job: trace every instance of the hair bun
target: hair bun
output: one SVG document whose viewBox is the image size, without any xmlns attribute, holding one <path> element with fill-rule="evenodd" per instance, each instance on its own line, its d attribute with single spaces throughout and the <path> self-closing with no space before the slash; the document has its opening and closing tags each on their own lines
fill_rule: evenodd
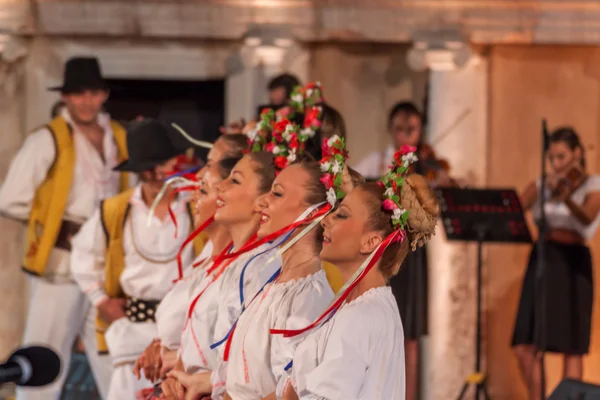
<svg viewBox="0 0 600 400">
<path fill-rule="evenodd" d="M 402 188 L 401 204 L 404 209 L 409 211 L 408 222 L 408 237 L 413 251 L 422 246 L 435 234 L 435 230 L 439 213 L 439 203 L 434 193 L 429 186 L 428 182 L 423 176 L 416 174 L 411 174 L 405 179 L 405 183 Z"/>
</svg>

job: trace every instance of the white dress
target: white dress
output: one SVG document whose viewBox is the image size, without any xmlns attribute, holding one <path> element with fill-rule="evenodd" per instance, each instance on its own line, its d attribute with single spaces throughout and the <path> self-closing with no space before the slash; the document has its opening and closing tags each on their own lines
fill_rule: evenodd
<svg viewBox="0 0 600 400">
<path fill-rule="evenodd" d="M 259 280 L 260 271 L 273 272 L 281 267 L 281 256 L 276 257 L 269 265 L 263 265 L 272 256 L 277 254 L 278 244 L 267 243 L 247 253 L 243 254 L 226 267 L 225 272 L 215 281 L 205 275 L 197 277 L 192 293 L 185 308 L 185 322 L 181 340 L 180 356 L 186 372 L 191 373 L 210 371 L 218 366 L 218 348 L 212 349 L 211 345 L 219 339 L 215 337 L 215 328 L 221 300 L 225 303 L 221 308 L 227 310 L 230 316 L 227 320 L 236 319 L 240 312 L 241 308 L 238 295 L 239 291 L 239 279 L 242 268 L 250 261 L 253 265 L 262 266 L 258 269 L 249 267 L 246 271 L 258 271 L 258 274 L 252 273 L 248 275 L 252 280 Z M 191 317 L 187 316 L 189 308 L 194 299 L 202 292 L 202 294 L 194 306 Z"/>
<path fill-rule="evenodd" d="M 255 400 L 266 396 L 274 392 L 287 364 L 291 361 L 297 344 L 302 339 L 292 338 L 284 338 L 280 335 L 270 335 L 270 329 L 298 329 L 306 326 L 319 316 L 331 302 L 334 296 L 324 271 L 320 271 L 307 277 L 287 282 L 268 284 L 257 298 L 249 304 L 246 310 L 241 316 L 231 339 L 229 359 L 224 368 L 219 368 L 213 375 L 213 398 L 221 398 L 224 385 L 228 394 L 235 400 Z"/>
<path fill-rule="evenodd" d="M 156 325 L 161 345 L 171 350 L 176 350 L 180 348 L 181 336 L 184 325 L 189 296 L 190 286 L 196 271 L 188 267 L 187 272 L 182 279 L 176 282 L 171 289 L 163 299 L 157 308 L 156 315 Z M 213 249 L 213 245 L 212 241 L 208 241 L 203 248 L 202 253 L 193 261 L 195 263 L 210 259 Z"/>
<path fill-rule="evenodd" d="M 403 329 L 395 299 L 389 287 L 380 287 L 369 290 L 358 298 L 345 305 L 325 324 L 308 335 L 297 347 L 292 366 L 287 375 L 280 380 L 277 389 L 277 397 L 281 398 L 285 386 L 291 384 L 301 400 L 405 400 L 405 366 Z"/>
</svg>

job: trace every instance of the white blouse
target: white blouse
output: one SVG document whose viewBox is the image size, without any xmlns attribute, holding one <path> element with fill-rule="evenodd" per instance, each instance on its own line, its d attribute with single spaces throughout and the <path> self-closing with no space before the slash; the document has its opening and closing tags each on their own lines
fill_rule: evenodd
<svg viewBox="0 0 600 400">
<path fill-rule="evenodd" d="M 161 300 L 173 286 L 173 281 L 178 278 L 177 262 L 175 257 L 179 249 L 189 234 L 190 228 L 190 220 L 186 205 L 186 200 L 182 195 L 172 203 L 172 209 L 176 217 L 179 228 L 177 237 L 175 237 L 175 228 L 169 217 L 161 220 L 154 216 L 151 220 L 151 227 L 146 226 L 149 209 L 143 201 L 141 194 L 141 186 L 137 185 L 130 200 L 131 208 L 124 227 L 123 244 L 125 267 L 120 277 L 120 283 L 124 292 L 127 296 L 145 300 Z M 104 287 L 105 277 L 105 263 L 106 241 L 98 208 L 72 240 L 71 263 L 71 271 L 74 279 L 88 296 L 93 305 L 97 305 L 107 297 Z M 182 255 L 183 265 L 189 267 L 193 258 L 192 246 L 187 246 Z"/>
<path fill-rule="evenodd" d="M 291 361 L 296 347 L 300 339 L 296 338 L 284 338 L 280 335 L 270 335 L 270 329 L 299 329 L 308 325 L 321 314 L 330 303 L 334 296 L 324 271 L 320 271 L 307 277 L 282 283 L 272 283 L 266 286 L 262 293 L 250 304 L 240 318 L 230 344 L 229 360 L 226 364 L 225 376 L 213 375 L 213 393 L 217 399 L 222 395 L 223 382 L 228 394 L 235 400 L 255 400 L 266 396 L 274 392 L 287 364 Z"/>
<path fill-rule="evenodd" d="M 600 224 L 600 212 L 596 217 L 594 221 L 589 225 L 585 225 L 575 218 L 572 213 L 564 202 L 552 200 L 550 199 L 551 195 L 549 188 L 546 188 L 546 197 L 545 209 L 548 227 L 569 229 L 578 233 L 587 240 L 591 240 L 594 236 Z M 582 185 L 575 190 L 571 197 L 574 204 L 583 205 L 587 194 L 600 191 L 600 175 L 590 175 Z M 532 208 L 532 212 L 537 222 L 541 217 L 541 210 L 540 181 L 535 182 L 538 189 L 538 199 Z"/>
<path fill-rule="evenodd" d="M 396 301 L 389 287 L 379 287 L 368 291 L 358 298 L 343 306 L 330 321 L 308 335 L 298 346 L 294 355 L 292 368 L 288 372 L 279 382 L 276 395 L 281 399 L 285 386 L 291 384 L 301 400 L 403 400 L 405 396 L 405 366 L 403 329 Z"/>
<path fill-rule="evenodd" d="M 221 338 L 215 336 L 215 328 L 219 312 L 219 305 L 222 301 L 225 305 L 221 309 L 228 313 L 225 321 L 235 321 L 241 310 L 239 298 L 239 282 L 242 269 L 251 261 L 251 265 L 246 270 L 252 272 L 247 275 L 252 280 L 259 279 L 260 275 L 253 272 L 262 270 L 251 267 L 265 262 L 277 253 L 278 248 L 277 244 L 265 244 L 240 256 L 226 267 L 225 272 L 213 284 L 212 277 L 208 277 L 204 274 L 194 287 L 185 309 L 185 322 L 181 340 L 180 356 L 186 372 L 191 373 L 214 370 L 218 364 L 218 348 L 211 349 L 211 345 Z M 281 267 L 281 257 L 277 257 L 263 269 L 275 271 Z M 202 292 L 201 296 L 194 306 L 191 319 L 188 318 L 188 310 L 192 302 Z"/>
<path fill-rule="evenodd" d="M 155 317 L 158 332 L 158 336 L 161 341 L 161 345 L 171 350 L 177 350 L 180 346 L 181 336 L 185 321 L 189 295 L 190 286 L 193 280 L 193 269 L 187 268 L 183 278 L 175 283 L 171 289 L 163 299 L 157 308 Z M 213 251 L 213 245 L 212 241 L 208 241 L 203 248 L 202 252 L 194 261 L 194 263 L 210 259 Z"/>
</svg>

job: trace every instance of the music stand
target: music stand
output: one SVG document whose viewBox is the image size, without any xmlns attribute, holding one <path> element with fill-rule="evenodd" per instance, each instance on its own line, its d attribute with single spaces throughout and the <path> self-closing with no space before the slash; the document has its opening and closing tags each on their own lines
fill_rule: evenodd
<svg viewBox="0 0 600 400">
<path fill-rule="evenodd" d="M 448 241 L 477 242 L 477 300 L 476 331 L 476 357 L 475 372 L 467 377 L 458 397 L 459 400 L 463 398 L 470 384 L 476 385 L 475 399 L 479 400 L 480 390 L 484 395 L 484 399 L 489 399 L 485 379 L 485 374 L 481 372 L 481 319 L 482 297 L 482 247 L 484 243 L 531 243 L 532 239 L 526 222 L 523 213 L 519 198 L 513 189 L 477 189 L 439 188 L 437 192 L 440 203 L 441 216 Z"/>
</svg>

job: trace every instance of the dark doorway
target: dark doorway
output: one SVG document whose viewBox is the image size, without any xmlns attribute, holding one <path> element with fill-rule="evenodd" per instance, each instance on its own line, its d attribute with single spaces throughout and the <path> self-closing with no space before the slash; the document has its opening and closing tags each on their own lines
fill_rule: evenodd
<svg viewBox="0 0 600 400">
<path fill-rule="evenodd" d="M 188 132 L 192 137 L 212 142 L 219 136 L 218 128 L 224 124 L 225 80 L 189 81 L 163 80 L 138 80 L 112 79 L 108 81 L 117 88 L 112 92 L 106 106 L 107 110 L 113 118 L 127 125 L 131 121 L 139 117 L 156 118 L 168 124 L 175 122 Z M 182 151 L 193 146 L 182 136 L 176 142 Z M 203 149 L 196 149 L 196 154 L 204 160 L 207 152 Z"/>
</svg>

